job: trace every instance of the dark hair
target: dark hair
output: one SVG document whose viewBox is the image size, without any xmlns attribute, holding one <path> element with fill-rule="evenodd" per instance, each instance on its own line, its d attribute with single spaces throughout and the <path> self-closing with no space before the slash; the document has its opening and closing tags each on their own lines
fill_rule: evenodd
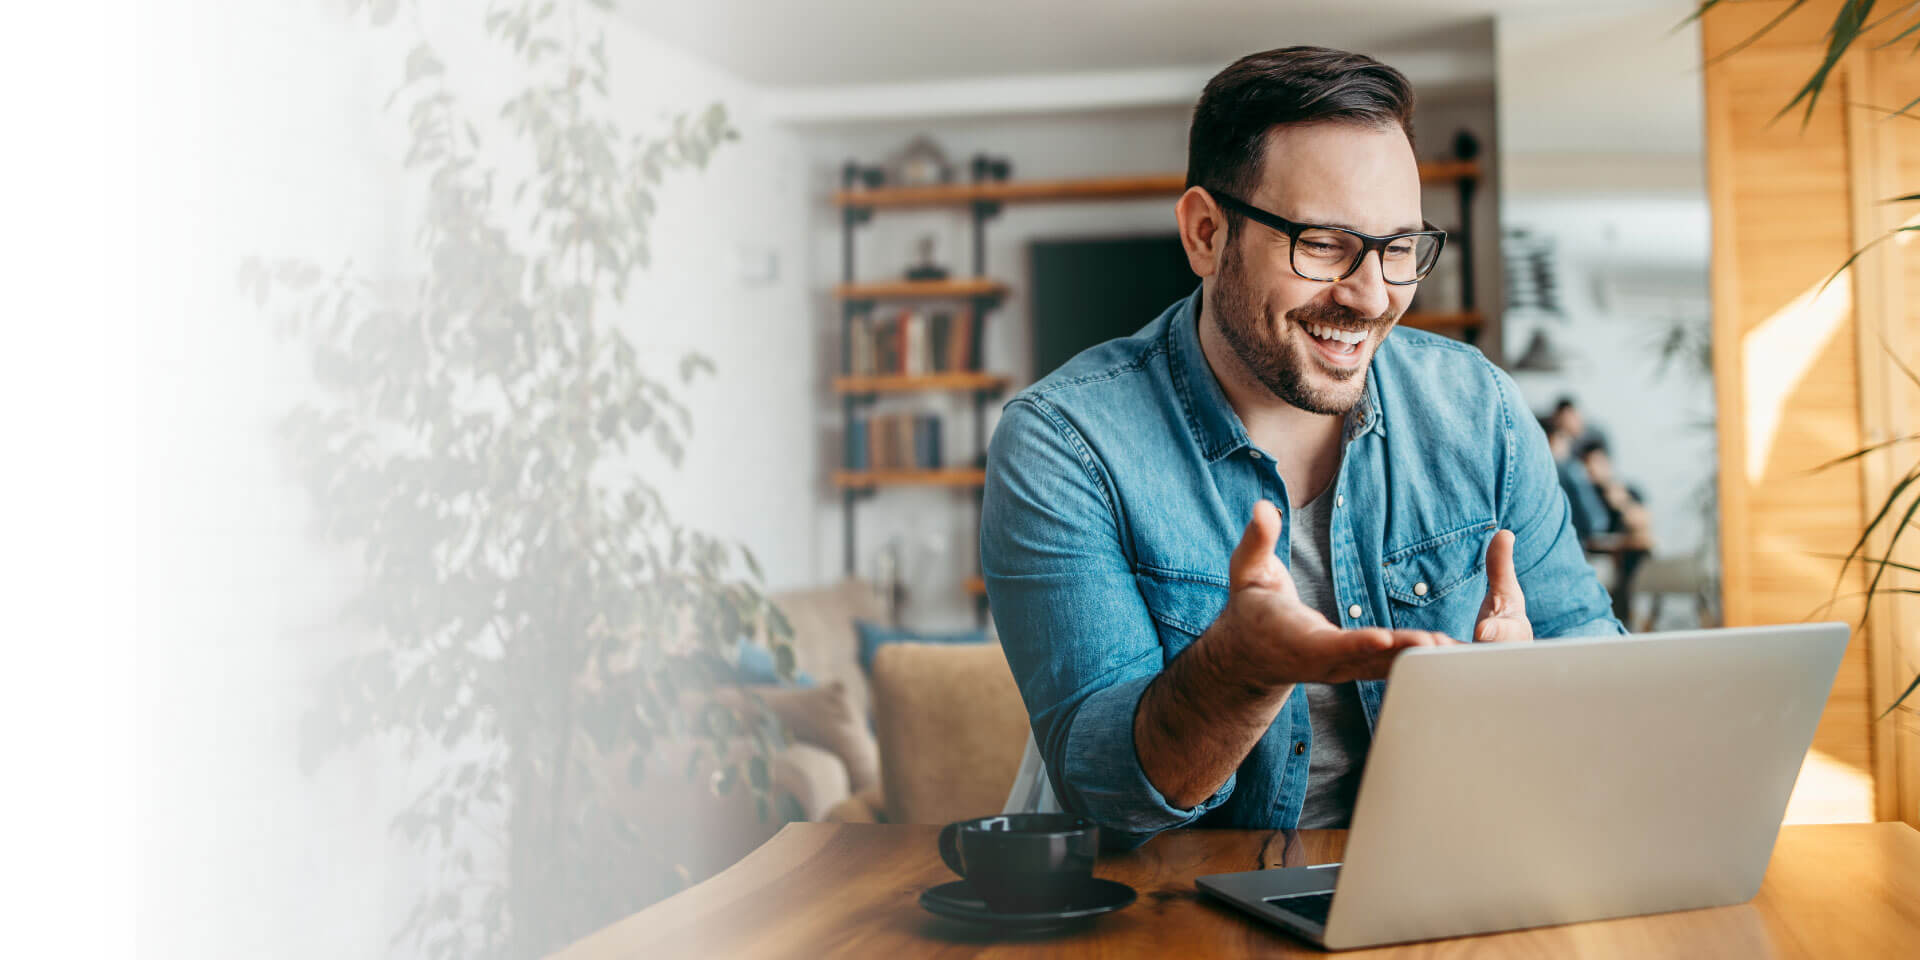
<svg viewBox="0 0 1920 960">
<path fill-rule="evenodd" d="M 1275 126 L 1333 121 L 1384 127 L 1398 125 L 1412 143 L 1414 95 L 1410 84 L 1401 72 L 1368 56 L 1315 46 L 1293 46 L 1245 56 L 1212 77 L 1195 106 L 1190 128 L 1187 187 L 1198 186 L 1248 199 L 1261 180 L 1266 136 Z M 1239 224 L 1241 215 L 1226 210 L 1229 226 Z"/>
<path fill-rule="evenodd" d="M 1590 437 L 1579 445 L 1576 454 L 1577 458 L 1583 460 L 1592 453 L 1597 452 L 1611 454 L 1606 442 L 1602 439 L 1595 437 Z"/>
<path fill-rule="evenodd" d="M 1570 395 L 1562 395 L 1556 402 L 1553 413 L 1557 414 L 1576 406 L 1574 398 Z"/>
</svg>

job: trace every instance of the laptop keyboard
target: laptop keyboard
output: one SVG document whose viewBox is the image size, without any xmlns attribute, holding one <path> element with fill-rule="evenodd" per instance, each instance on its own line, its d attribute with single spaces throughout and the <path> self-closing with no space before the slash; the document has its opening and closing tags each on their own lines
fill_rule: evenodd
<svg viewBox="0 0 1920 960">
<path fill-rule="evenodd" d="M 1324 893 L 1267 898 L 1265 902 L 1287 912 L 1291 913 L 1324 927 L 1330 910 L 1333 893 Z"/>
</svg>

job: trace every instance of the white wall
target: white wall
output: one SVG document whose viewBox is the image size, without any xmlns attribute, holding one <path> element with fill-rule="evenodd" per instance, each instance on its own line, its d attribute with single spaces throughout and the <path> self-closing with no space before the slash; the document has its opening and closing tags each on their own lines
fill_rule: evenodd
<svg viewBox="0 0 1920 960">
<path fill-rule="evenodd" d="M 269 442 L 272 422 L 307 393 L 301 349 L 274 341 L 264 318 L 234 292 L 235 265 L 249 253 L 345 260 L 397 277 L 410 268 L 420 193 L 399 175 L 405 117 L 379 111 L 413 39 L 409 14 L 384 31 L 344 22 L 341 4 L 218 4 L 150 23 L 142 67 L 142 275 L 139 534 L 142 947 L 157 956 L 379 957 L 436 865 L 388 832 L 388 819 L 444 758 L 399 756 L 385 744 L 338 756 L 311 778 L 296 769 L 296 728 L 316 672 L 370 639 L 342 634 L 333 615 L 359 575 L 353 556 L 314 542 L 306 496 Z M 670 361 L 684 345 L 710 354 L 719 373 L 683 395 L 695 415 L 693 444 L 678 476 L 656 477 L 680 521 L 751 544 L 775 588 L 812 582 L 813 532 L 802 484 L 820 441 L 798 403 L 812 372 L 813 332 L 802 318 L 806 293 L 793 264 L 802 245 L 804 191 L 786 137 L 757 119 L 744 87 L 614 22 L 609 40 L 626 132 L 656 130 L 663 114 L 726 101 L 745 139 L 722 147 L 708 171 L 669 174 L 653 229 L 654 266 L 634 286 L 622 319 L 639 343 L 656 345 Z M 503 79 L 478 32 L 481 5 L 429 3 L 423 21 L 453 73 L 457 91 L 490 117 Z M 743 283 L 734 249 L 778 251 L 783 269 L 770 283 Z M 490 151 L 508 150 L 503 135 L 487 126 Z"/>
</svg>

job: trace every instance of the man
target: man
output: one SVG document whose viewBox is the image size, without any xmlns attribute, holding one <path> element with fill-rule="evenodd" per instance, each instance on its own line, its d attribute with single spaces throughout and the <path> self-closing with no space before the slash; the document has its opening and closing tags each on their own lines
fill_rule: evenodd
<svg viewBox="0 0 1920 960">
<path fill-rule="evenodd" d="M 1393 655 L 1408 647 L 1622 632 L 1572 533 L 1544 438 L 1509 379 L 1472 347 L 1418 331 L 1392 331 L 1440 243 L 1421 220 L 1421 188 L 1411 142 L 1411 92 L 1402 74 L 1365 56 L 1299 46 L 1248 56 L 1212 78 L 1196 107 L 1190 133 L 1188 185 L 1174 212 L 1199 289 L 1132 336 L 1090 348 L 1008 402 L 990 443 L 980 551 L 992 609 L 1058 802 L 1102 824 L 1110 844 L 1123 847 L 1181 825 L 1274 828 L 1345 825 Z"/>
<path fill-rule="evenodd" d="M 1582 543 L 1586 543 L 1601 532 L 1606 519 L 1605 505 L 1577 454 L 1584 430 L 1583 422 L 1570 398 L 1562 398 L 1551 415 L 1542 422 L 1556 468 L 1559 484 L 1569 503 L 1571 525 Z"/>
<path fill-rule="evenodd" d="M 1591 532 L 1581 530 L 1576 516 L 1575 526 L 1588 550 L 1607 553 L 1613 557 L 1615 569 L 1612 594 L 1614 616 L 1624 622 L 1631 617 L 1633 580 L 1636 571 L 1649 556 L 1654 546 L 1651 517 L 1640 490 L 1627 484 L 1615 473 L 1606 441 L 1590 434 L 1576 453 L 1578 467 L 1598 506 L 1594 528 Z"/>
</svg>

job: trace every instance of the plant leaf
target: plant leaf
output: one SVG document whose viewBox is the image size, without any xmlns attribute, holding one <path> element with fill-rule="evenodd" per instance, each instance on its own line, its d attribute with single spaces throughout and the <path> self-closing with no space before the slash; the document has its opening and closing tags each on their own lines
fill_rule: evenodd
<svg viewBox="0 0 1920 960">
<path fill-rule="evenodd" d="M 1785 10 L 1750 36 L 1708 60 L 1702 66 L 1710 66 L 1721 61 L 1746 48 L 1754 43 L 1802 6 L 1807 0 L 1794 0 Z M 1674 28 L 1676 31 L 1699 17 L 1719 1 L 1715 0 L 1703 4 L 1693 15 Z"/>
<path fill-rule="evenodd" d="M 1871 523 L 1864 529 L 1855 545 L 1849 550 L 1838 573 L 1832 592 L 1837 594 L 1849 565 L 1855 557 L 1859 556 L 1866 542 L 1891 511 L 1904 491 L 1920 478 L 1920 465 L 1913 469 L 1892 490 Z"/>
<path fill-rule="evenodd" d="M 1887 564 L 1896 568 L 1920 574 L 1920 566 L 1916 566 L 1886 559 Z M 1844 555 L 1836 554 L 1815 553 L 1811 556 L 1826 559 L 1845 559 Z M 1884 559 L 1885 558 L 1862 558 L 1864 562 L 1871 562 Z"/>
<path fill-rule="evenodd" d="M 1821 285 L 1816 293 L 1816 297 L 1855 261 L 1859 257 L 1869 250 L 1898 233 L 1920 230 L 1920 225 L 1909 225 L 1897 228 L 1876 238 L 1868 244 L 1853 252 Z"/>
<path fill-rule="evenodd" d="M 1920 104 L 1920 97 L 1917 97 L 1897 110 L 1891 112 L 1886 116 L 1881 119 L 1889 119 L 1894 117 L 1911 116 L 1909 112 L 1915 105 Z"/>
<path fill-rule="evenodd" d="M 1902 360 L 1896 350 L 1886 340 L 1884 332 L 1880 332 L 1879 337 L 1883 349 L 1887 353 L 1888 357 L 1916 387 L 1920 387 L 1920 373 L 1917 373 Z"/>
<path fill-rule="evenodd" d="M 1860 623 L 1864 625 L 1874 597 L 1896 546 L 1916 513 L 1920 513 L 1920 496 L 1917 496 L 1907 510 L 1900 523 L 1895 529 L 1887 544 L 1884 556 L 1879 559 L 1879 564 L 1866 590 L 1868 607 L 1863 612 Z M 1899 497 L 1897 492 L 1888 499 L 1889 506 Z"/>
<path fill-rule="evenodd" d="M 434 54 L 430 47 L 423 43 L 414 47 L 407 57 L 405 63 L 405 79 L 409 84 L 423 77 L 439 74 L 444 71 L 443 64 Z"/>
<path fill-rule="evenodd" d="M 1821 64 L 1791 101 L 1775 116 L 1776 120 L 1792 111 L 1803 99 L 1807 102 L 1802 124 L 1803 130 L 1810 122 L 1819 97 L 1832 70 L 1837 67 L 1846 52 L 1859 36 L 1867 15 L 1873 7 L 1875 0 L 1845 0 L 1828 31 L 1828 44 Z"/>
<path fill-rule="evenodd" d="M 1911 434 L 1874 444 L 1826 462 L 1807 471 L 1809 474 L 1818 473 L 1827 469 L 1868 455 L 1879 450 L 1907 442 L 1920 440 L 1920 434 Z"/>
<path fill-rule="evenodd" d="M 1920 687 L 1920 675 L 1916 675 L 1915 679 L 1906 688 L 1887 708 L 1876 720 L 1884 719 L 1889 715 Z"/>
<path fill-rule="evenodd" d="M 1880 18 L 1867 26 L 1863 32 L 1870 32 L 1884 23 L 1902 14 L 1910 12 L 1920 6 L 1920 0 L 1914 0 L 1899 10 Z M 1878 45 L 1873 49 L 1883 49 L 1896 43 L 1920 29 L 1920 19 L 1916 21 L 1891 39 Z"/>
</svg>

